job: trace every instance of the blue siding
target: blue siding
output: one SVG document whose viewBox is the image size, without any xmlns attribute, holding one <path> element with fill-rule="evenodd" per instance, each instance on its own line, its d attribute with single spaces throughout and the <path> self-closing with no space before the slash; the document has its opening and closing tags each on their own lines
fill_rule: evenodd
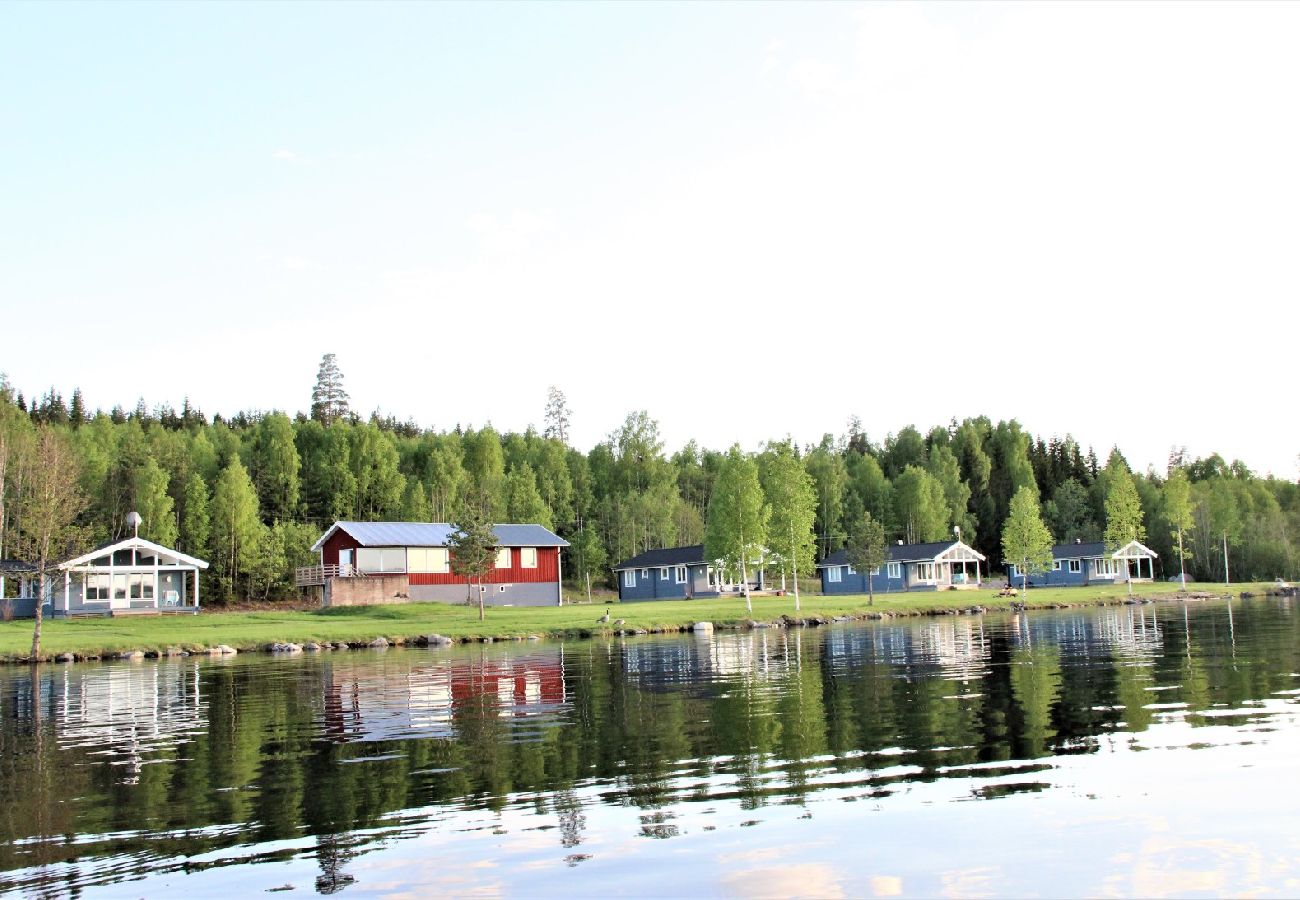
<svg viewBox="0 0 1300 900">
<path fill-rule="evenodd" d="M 849 574 L 846 566 L 840 566 L 841 578 L 840 582 L 830 582 L 828 574 L 832 567 L 825 567 L 820 570 L 823 594 L 830 595 L 868 594 L 867 576 L 860 573 Z M 906 592 L 907 588 L 904 577 L 892 579 L 887 576 L 888 570 L 886 566 L 882 566 L 880 574 L 870 576 L 872 590 L 876 593 Z"/>
<path fill-rule="evenodd" d="M 669 599 L 687 599 L 689 589 L 693 598 L 717 596 L 717 592 L 709 590 L 707 584 L 707 566 L 703 564 L 688 565 L 686 583 L 677 583 L 676 578 L 677 565 L 668 567 L 667 578 L 661 577 L 661 568 L 655 567 L 645 570 L 646 576 L 642 577 L 642 569 L 636 569 L 636 584 L 630 587 L 625 584 L 625 571 L 618 572 L 618 580 L 620 601 L 643 601 Z"/>
<path fill-rule="evenodd" d="M 1069 572 L 1069 560 L 1062 558 L 1060 571 L 1051 569 L 1042 573 L 1036 573 L 1028 578 L 1031 587 L 1061 586 L 1084 586 L 1089 584 L 1088 572 L 1090 571 L 1092 561 L 1088 559 L 1080 559 L 1080 572 Z M 1023 588 L 1025 579 L 1022 575 L 1011 576 L 1012 567 L 1008 566 L 1008 581 L 1016 587 Z M 1113 579 L 1103 578 L 1099 579 L 1108 583 Z"/>
</svg>

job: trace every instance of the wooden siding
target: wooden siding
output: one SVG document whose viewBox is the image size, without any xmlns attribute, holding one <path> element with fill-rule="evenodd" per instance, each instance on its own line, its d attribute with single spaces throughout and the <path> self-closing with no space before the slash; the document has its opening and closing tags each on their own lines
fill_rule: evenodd
<svg viewBox="0 0 1300 900">
<path fill-rule="evenodd" d="M 355 551 L 360 547 L 359 542 L 344 530 L 340 528 L 327 540 L 322 548 L 322 564 L 326 566 L 337 566 L 339 562 L 339 550 L 351 549 L 354 551 L 352 561 L 354 566 L 357 561 Z"/>
<path fill-rule="evenodd" d="M 538 583 L 556 583 L 559 579 L 559 548 L 549 547 L 537 548 L 537 568 L 521 568 L 521 548 L 511 548 L 511 567 L 507 569 L 492 568 L 485 582 L 495 584 Z M 468 584 L 468 579 L 451 573 L 410 573 L 408 583 L 415 585 Z"/>
</svg>

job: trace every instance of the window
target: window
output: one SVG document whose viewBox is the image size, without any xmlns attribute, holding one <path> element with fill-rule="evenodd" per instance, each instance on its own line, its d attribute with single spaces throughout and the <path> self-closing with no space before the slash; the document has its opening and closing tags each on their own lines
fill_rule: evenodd
<svg viewBox="0 0 1300 900">
<path fill-rule="evenodd" d="M 856 574 L 855 570 L 852 565 L 845 566 L 846 574 L 852 575 Z"/>
<path fill-rule="evenodd" d="M 1068 561 L 1068 572 L 1077 574 L 1081 572 L 1081 560 L 1077 559 L 1072 559 Z"/>
<path fill-rule="evenodd" d="M 623 571 L 623 583 L 625 587 L 636 587 L 636 571 L 631 569 Z"/>
<path fill-rule="evenodd" d="M 507 547 L 500 547 L 497 552 L 495 567 L 499 569 L 511 568 L 511 548 Z"/>
<path fill-rule="evenodd" d="M 676 569 L 676 584 L 684 584 L 687 580 L 687 566 L 678 566 Z"/>
<path fill-rule="evenodd" d="M 643 579 L 649 579 L 649 570 L 644 568 L 640 570 L 640 577 Z"/>
<path fill-rule="evenodd" d="M 383 548 L 358 548 L 357 553 L 357 568 L 363 573 L 401 573 L 407 571 L 406 547 L 385 547 Z"/>
<path fill-rule="evenodd" d="M 707 584 L 711 587 L 716 586 L 716 573 L 712 566 L 706 567 Z"/>
<path fill-rule="evenodd" d="M 1010 577 L 1014 579 L 1014 578 L 1018 577 L 1018 567 L 1013 564 L 1009 566 Z"/>
<path fill-rule="evenodd" d="M 499 585 L 499 593 L 505 593 L 507 588 L 507 585 L 501 584 L 503 585 Z"/>
<path fill-rule="evenodd" d="M 1061 566 L 1061 560 L 1053 560 L 1053 565 L 1052 567 L 1053 571 L 1060 571 L 1062 567 Z"/>
<path fill-rule="evenodd" d="M 1119 574 L 1119 566 L 1118 561 L 1110 559 L 1097 559 L 1095 562 L 1095 571 L 1098 576 L 1114 576 Z"/>
<path fill-rule="evenodd" d="M 901 564 L 896 562 L 890 562 L 887 566 L 887 577 L 891 579 L 901 579 L 902 575 L 901 568 Z"/>
<path fill-rule="evenodd" d="M 828 583 L 840 583 L 842 578 L 842 567 L 837 566 L 827 567 L 827 579 Z"/>
<path fill-rule="evenodd" d="M 934 563 L 928 562 L 918 563 L 916 567 L 916 574 L 918 581 L 935 581 L 935 567 Z"/>
<path fill-rule="evenodd" d="M 880 567 L 878 566 L 871 569 L 870 574 L 873 576 L 880 576 Z"/>
<path fill-rule="evenodd" d="M 412 573 L 449 573 L 449 552 L 447 548 L 406 548 L 408 571 Z"/>
<path fill-rule="evenodd" d="M 86 574 L 84 578 L 84 600 L 110 600 L 110 579 L 108 574 Z"/>
<path fill-rule="evenodd" d="M 127 599 L 127 576 L 124 574 L 117 574 L 113 576 L 113 599 L 119 599 L 123 600 Z"/>
<path fill-rule="evenodd" d="M 133 573 L 128 576 L 129 590 L 129 600 L 154 600 L 154 580 L 151 574 Z"/>
<path fill-rule="evenodd" d="M 521 549 L 521 567 L 527 569 L 534 569 L 538 567 L 537 548 L 526 547 Z"/>
<path fill-rule="evenodd" d="M 669 579 L 669 567 L 661 567 L 660 569 L 659 576 L 660 580 L 665 581 Z"/>
</svg>

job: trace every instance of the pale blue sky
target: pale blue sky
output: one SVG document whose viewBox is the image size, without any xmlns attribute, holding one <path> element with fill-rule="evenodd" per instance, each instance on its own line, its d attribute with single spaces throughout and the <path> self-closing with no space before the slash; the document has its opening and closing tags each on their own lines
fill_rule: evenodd
<svg viewBox="0 0 1300 900">
<path fill-rule="evenodd" d="M 1289 385 L 1296 318 L 1300 135 L 1294 110 L 1300 6 L 1277 4 L 433 4 L 8 4 L 0 6 L 0 287 L 4 326 L 0 368 L 25 393 L 81 386 L 93 406 L 192 399 L 207 412 L 304 407 L 321 353 L 337 352 L 355 404 L 441 427 L 490 419 L 502 429 L 540 422 L 547 384 L 559 384 L 574 406 L 576 443 L 586 448 L 638 407 L 659 418 L 671 449 L 693 437 L 714 448 L 784 435 L 811 442 L 858 413 L 871 436 L 985 412 L 1105 448 L 1117 442 L 1137 465 L 1161 464 L 1173 442 L 1295 477 L 1300 425 L 1273 385 Z M 1161 408 L 1170 383 L 1187 405 Z"/>
</svg>

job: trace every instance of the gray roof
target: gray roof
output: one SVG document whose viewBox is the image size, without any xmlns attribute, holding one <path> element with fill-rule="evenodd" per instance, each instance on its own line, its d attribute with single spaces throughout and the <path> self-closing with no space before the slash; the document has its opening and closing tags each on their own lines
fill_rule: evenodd
<svg viewBox="0 0 1300 900">
<path fill-rule="evenodd" d="M 937 556 L 961 542 L 955 541 L 943 541 L 926 543 L 898 545 L 897 543 L 886 545 L 886 562 L 918 562 L 934 560 Z M 817 564 L 818 568 L 848 565 L 847 550 L 843 548 L 833 552 Z"/>
<path fill-rule="evenodd" d="M 1106 550 L 1104 542 L 1096 542 L 1069 543 L 1053 545 L 1051 556 L 1055 559 L 1090 558 L 1099 558 L 1111 555 Z"/>
<path fill-rule="evenodd" d="M 619 563 L 613 567 L 614 571 L 621 571 L 625 569 L 652 568 L 685 565 L 696 565 L 705 563 L 703 544 L 651 550 Z"/>
<path fill-rule="evenodd" d="M 449 523 L 373 522 L 335 522 L 312 548 L 317 551 L 336 530 L 343 530 L 364 547 L 440 547 L 447 546 L 449 537 L 456 528 Z M 492 526 L 500 547 L 568 547 L 569 543 L 543 526 L 535 524 L 500 524 Z"/>
<path fill-rule="evenodd" d="M 22 575 L 36 572 L 36 567 L 32 564 L 23 560 L 11 559 L 0 559 L 0 574 L 7 576 L 17 574 Z"/>
</svg>

